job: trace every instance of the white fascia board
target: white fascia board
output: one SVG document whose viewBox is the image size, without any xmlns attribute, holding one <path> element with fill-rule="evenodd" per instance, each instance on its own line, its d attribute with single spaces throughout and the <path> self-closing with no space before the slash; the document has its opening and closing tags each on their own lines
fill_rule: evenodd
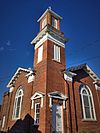
<svg viewBox="0 0 100 133">
<path fill-rule="evenodd" d="M 36 48 L 40 47 L 40 45 L 44 43 L 47 39 L 47 37 L 48 33 L 46 33 L 43 37 L 43 38 L 38 41 L 35 45 L 35 49 L 38 49 Z"/>
<path fill-rule="evenodd" d="M 86 70 L 85 71 L 89 74 L 91 78 L 95 81 L 99 78 L 98 77 L 87 64 L 86 66 Z M 92 74 L 92 75 L 91 76 L 91 74 Z M 94 79 L 94 77 L 95 77 L 95 78 Z"/>
<path fill-rule="evenodd" d="M 13 93 L 14 87 L 11 87 L 9 90 L 10 94 L 12 91 Z"/>
<path fill-rule="evenodd" d="M 77 74 L 70 71 L 65 71 L 64 73 L 73 77 L 77 75 Z"/>
<path fill-rule="evenodd" d="M 44 93 L 40 92 L 35 92 L 33 96 L 31 97 L 31 101 L 32 100 L 43 97 L 44 95 Z M 36 97 L 36 95 L 37 95 L 37 96 Z"/>
<path fill-rule="evenodd" d="M 48 33 L 47 39 L 50 39 L 48 40 L 55 42 L 53 43 L 57 44 L 62 47 L 65 48 L 65 44 L 59 41 L 49 34 Z"/>
<path fill-rule="evenodd" d="M 10 85 L 13 80 L 15 80 L 16 77 L 20 70 L 21 71 L 30 72 L 30 70 L 28 69 L 23 68 L 19 67 L 11 79 L 7 85 L 7 89 L 8 88 L 13 86 Z"/>
<path fill-rule="evenodd" d="M 46 10 L 43 14 L 37 21 L 38 22 L 45 16 L 49 9 L 46 9 Z"/>
<path fill-rule="evenodd" d="M 28 75 L 28 83 L 32 83 L 30 82 L 34 81 L 34 77 L 35 79 L 34 75 L 30 75 L 29 77 Z"/>
<path fill-rule="evenodd" d="M 96 83 L 95 86 L 96 90 L 100 90 L 100 85 L 99 87 Z"/>
<path fill-rule="evenodd" d="M 100 84 L 100 78 L 98 78 L 92 83 L 95 84 Z"/>
<path fill-rule="evenodd" d="M 71 74 L 70 76 L 64 73 L 64 80 L 72 82 L 73 80 Z"/>
<path fill-rule="evenodd" d="M 67 72 L 64 72 L 64 80 L 71 81 L 72 83 L 73 78 L 71 78 L 77 75 L 77 74 L 69 71 L 65 71 Z"/>
<path fill-rule="evenodd" d="M 35 74 L 33 72 L 31 69 L 30 71 L 27 75 L 26 73 L 26 77 L 28 77 Z"/>
<path fill-rule="evenodd" d="M 51 12 L 56 18 L 58 18 L 62 19 L 62 17 L 53 11 L 49 8 L 43 13 L 43 15 L 36 21 L 38 22 L 45 16 L 47 12 Z"/>
<path fill-rule="evenodd" d="M 65 100 L 68 98 L 63 94 L 57 91 L 54 92 L 52 92 L 48 93 L 49 98 L 50 97 L 57 98 Z M 61 96 L 56 96 L 56 94 L 60 95 Z"/>
<path fill-rule="evenodd" d="M 49 11 L 54 15 L 54 16 L 58 18 L 63 19 L 63 18 L 52 10 Z"/>
<path fill-rule="evenodd" d="M 35 44 L 36 42 L 40 40 L 40 38 L 41 38 L 45 35 L 47 30 L 47 25 L 42 31 L 38 33 L 36 37 L 31 41 L 31 44 Z"/>
<path fill-rule="evenodd" d="M 46 33 L 43 37 L 43 38 L 38 41 L 35 45 L 35 49 L 37 49 L 42 43 L 43 45 L 43 41 L 44 43 L 47 39 L 48 40 L 52 41 L 59 46 L 63 47 L 64 48 L 65 48 L 65 44 L 59 41 L 52 36 L 48 33 Z"/>
</svg>

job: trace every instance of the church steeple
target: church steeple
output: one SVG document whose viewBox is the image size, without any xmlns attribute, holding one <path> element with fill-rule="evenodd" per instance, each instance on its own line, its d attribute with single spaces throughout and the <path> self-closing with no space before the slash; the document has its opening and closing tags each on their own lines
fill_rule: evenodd
<svg viewBox="0 0 100 133">
<path fill-rule="evenodd" d="M 34 62 L 34 68 L 38 64 L 46 59 L 47 61 L 50 60 L 51 62 L 55 60 L 56 62 L 60 62 L 64 67 L 65 65 L 65 53 L 64 49 L 65 47 L 65 43 L 67 40 L 64 36 L 64 35 L 60 30 L 60 21 L 62 18 L 62 17 L 58 15 L 58 14 L 51 10 L 52 9 L 49 7 L 38 20 L 39 24 L 40 22 L 40 31 L 36 37 L 32 40 L 31 44 L 35 45 L 35 49 Z M 51 54 L 49 51 L 52 49 Z"/>
<path fill-rule="evenodd" d="M 57 104 L 57 108 L 59 108 L 61 112 L 61 110 L 66 107 L 65 106 L 66 96 L 64 96 L 65 94 L 65 82 L 63 78 L 63 74 L 62 71 L 66 69 L 65 56 L 65 44 L 67 40 L 64 36 L 64 35 L 60 30 L 60 20 L 63 18 L 61 17 L 53 11 L 52 11 L 50 7 L 49 7 L 38 20 L 38 21 L 40 24 L 40 31 L 37 35 L 32 41 L 31 44 L 35 45 L 34 60 L 34 68 L 36 72 L 35 78 L 33 86 L 33 95 L 37 94 L 36 93 L 36 92 L 40 92 L 45 95 L 41 98 L 45 100 L 41 100 L 40 98 L 40 103 L 42 103 L 42 110 L 41 108 L 42 119 L 42 121 L 40 117 L 39 126 L 40 124 L 40 129 L 42 128 L 43 133 L 51 133 L 51 129 L 50 123 L 52 123 L 53 126 L 56 127 L 56 124 L 51 122 L 55 119 L 56 115 L 55 114 L 55 118 L 54 115 L 51 121 L 50 112 L 50 108 L 55 108 L 55 103 Z M 60 125 L 59 129 L 56 129 L 58 133 L 58 131 L 62 133 L 63 131 L 63 125 L 65 124 L 60 124 Z M 64 123 L 63 117 L 61 114 L 61 117 L 59 121 L 60 123 Z M 34 104 L 38 104 L 35 102 L 39 102 L 34 100 Z M 56 111 L 52 110 L 53 113 L 56 113 L 54 112 Z M 52 131 L 53 132 L 55 132 L 53 128 Z M 47 128 L 46 124 L 47 125 L 49 126 Z M 34 106 L 33 104 L 32 108 Z M 56 97 L 57 99 L 54 98 Z"/>
<path fill-rule="evenodd" d="M 57 14 L 53 11 L 52 12 L 51 7 L 49 7 L 38 20 L 37 22 L 41 23 L 40 24 L 40 31 L 46 26 L 48 25 L 58 30 L 60 30 L 60 20 L 63 18 Z"/>
</svg>

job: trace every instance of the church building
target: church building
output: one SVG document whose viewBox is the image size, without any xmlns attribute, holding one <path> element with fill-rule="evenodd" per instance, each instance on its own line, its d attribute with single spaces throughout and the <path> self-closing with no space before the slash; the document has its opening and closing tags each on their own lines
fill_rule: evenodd
<svg viewBox="0 0 100 133">
<path fill-rule="evenodd" d="M 3 95 L 3 101 L 1 109 L 1 122 L 0 131 L 12 133 L 73 133 L 85 131 L 85 132 L 100 131 L 100 80 L 97 76 L 87 64 L 83 64 L 71 67 L 66 69 L 65 54 L 65 46 L 68 41 L 64 34 L 60 29 L 60 24 L 62 17 L 56 13 L 49 7 L 38 20 L 38 22 L 40 25 L 40 30 L 36 37 L 31 41 L 31 44 L 34 45 L 34 63 L 33 69 L 18 68 L 14 75 L 12 77 L 7 86 L 10 90 Z"/>
</svg>

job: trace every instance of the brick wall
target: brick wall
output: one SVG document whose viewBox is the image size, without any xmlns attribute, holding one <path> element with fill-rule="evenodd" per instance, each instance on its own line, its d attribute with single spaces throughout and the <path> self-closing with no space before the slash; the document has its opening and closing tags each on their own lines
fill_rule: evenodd
<svg viewBox="0 0 100 133">
<path fill-rule="evenodd" d="M 82 70 L 78 71 L 76 71 L 77 75 L 74 79 L 74 82 L 72 84 L 72 88 L 70 84 L 70 97 L 71 109 L 72 125 L 72 130 L 75 131 L 84 131 L 82 130 L 87 131 L 95 131 L 100 130 L 100 110 L 99 112 L 100 108 L 100 101 L 98 99 L 97 93 L 98 93 L 96 89 L 94 83 L 93 85 L 93 80 L 91 78 L 87 73 Z M 96 120 L 92 120 L 94 121 L 90 120 L 90 121 L 83 120 L 82 115 L 81 105 L 80 96 L 80 92 L 79 87 L 82 83 L 88 85 L 88 86 L 91 90 L 93 97 L 94 102 L 94 106 L 96 114 Z M 75 110 L 75 106 L 76 108 L 76 113 Z"/>
</svg>

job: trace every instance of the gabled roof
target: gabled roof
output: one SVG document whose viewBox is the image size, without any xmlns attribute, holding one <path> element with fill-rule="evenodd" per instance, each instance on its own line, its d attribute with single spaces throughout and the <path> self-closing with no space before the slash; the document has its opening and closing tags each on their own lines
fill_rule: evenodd
<svg viewBox="0 0 100 133">
<path fill-rule="evenodd" d="M 74 71 L 83 69 L 86 73 L 88 73 L 90 77 L 95 81 L 93 82 L 98 82 L 99 81 L 100 83 L 100 79 L 98 77 L 93 71 L 87 64 L 79 64 L 81 65 L 74 66 L 67 69 L 67 71 L 69 71 L 74 72 Z"/>
<path fill-rule="evenodd" d="M 62 99 L 66 100 L 67 98 L 65 95 L 60 92 L 56 91 L 54 92 L 52 92 L 48 93 L 49 98 L 50 97 Z"/>
<path fill-rule="evenodd" d="M 7 85 L 8 88 L 12 87 L 16 80 L 19 76 L 20 72 L 23 71 L 29 73 L 32 71 L 32 70 L 19 67 L 11 79 Z"/>
<path fill-rule="evenodd" d="M 37 91 L 39 92 L 35 92 L 33 96 L 32 94 L 31 100 L 43 97 L 45 94 L 41 92 Z"/>
<path fill-rule="evenodd" d="M 48 7 L 47 9 L 43 14 L 37 21 L 38 22 L 45 16 L 47 12 L 49 12 L 53 14 L 56 18 L 62 19 L 62 17 L 58 15 L 58 14 L 51 10 L 51 7 Z"/>
</svg>

